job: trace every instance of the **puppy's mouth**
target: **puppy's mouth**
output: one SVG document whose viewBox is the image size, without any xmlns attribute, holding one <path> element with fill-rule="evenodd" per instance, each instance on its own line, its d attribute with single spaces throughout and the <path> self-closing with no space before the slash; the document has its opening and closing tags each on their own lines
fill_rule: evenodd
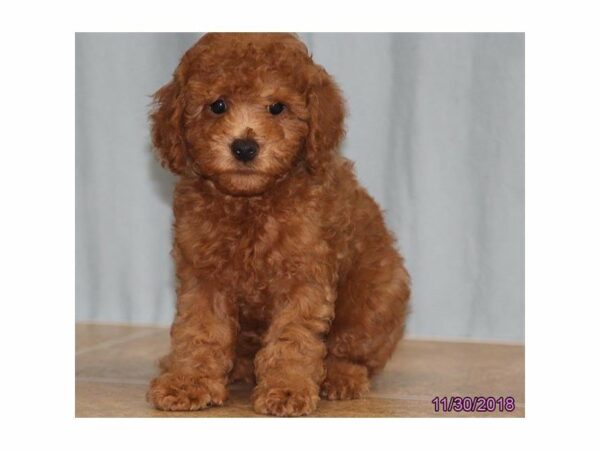
<svg viewBox="0 0 600 450">
<path fill-rule="evenodd" d="M 265 192 L 271 184 L 272 178 L 269 174 L 249 168 L 224 171 L 211 177 L 219 189 L 230 195 L 239 196 L 252 196 L 259 195 Z"/>
<path fill-rule="evenodd" d="M 238 175 L 242 176 L 261 175 L 268 175 L 265 173 L 257 170 L 250 167 L 246 167 L 248 168 L 243 168 L 239 169 L 224 171 L 220 174 L 225 175 Z"/>
</svg>

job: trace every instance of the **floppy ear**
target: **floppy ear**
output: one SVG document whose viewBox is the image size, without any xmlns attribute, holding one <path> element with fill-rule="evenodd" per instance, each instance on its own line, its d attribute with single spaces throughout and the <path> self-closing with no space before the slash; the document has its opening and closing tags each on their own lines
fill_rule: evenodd
<svg viewBox="0 0 600 450">
<path fill-rule="evenodd" d="M 339 89 L 333 80 L 322 67 L 316 66 L 311 78 L 308 93 L 309 127 L 309 132 L 306 144 L 306 161 L 310 170 L 314 172 L 326 165 L 333 155 L 345 133 L 343 125 L 345 113 L 344 102 Z"/>
<path fill-rule="evenodd" d="M 181 76 L 178 69 L 170 83 L 164 86 L 154 94 L 154 108 L 150 116 L 152 123 L 152 142 L 157 156 L 162 166 L 179 175 L 185 172 L 187 165 L 187 157 L 183 129 L 183 115 L 184 107 Z"/>
</svg>

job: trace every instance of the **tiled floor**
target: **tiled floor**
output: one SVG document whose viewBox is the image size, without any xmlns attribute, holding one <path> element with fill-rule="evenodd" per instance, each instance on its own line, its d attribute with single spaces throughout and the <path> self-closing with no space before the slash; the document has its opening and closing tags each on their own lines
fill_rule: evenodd
<svg viewBox="0 0 600 450">
<path fill-rule="evenodd" d="M 376 417 L 493 416 L 524 417 L 524 346 L 510 345 L 404 340 L 383 373 L 374 379 L 371 392 L 365 399 L 341 402 L 321 401 L 314 417 Z M 227 405 L 202 411 L 182 413 L 167 413 L 154 410 L 144 399 L 148 382 L 156 373 L 156 360 L 167 352 L 169 343 L 168 330 L 162 328 L 88 324 L 77 324 L 76 329 L 76 417 L 255 417 L 249 401 L 251 387 L 242 385 L 233 385 Z M 494 396 L 513 397 L 517 406 L 513 412 L 446 413 L 434 411 L 432 399 L 437 396 Z"/>
</svg>

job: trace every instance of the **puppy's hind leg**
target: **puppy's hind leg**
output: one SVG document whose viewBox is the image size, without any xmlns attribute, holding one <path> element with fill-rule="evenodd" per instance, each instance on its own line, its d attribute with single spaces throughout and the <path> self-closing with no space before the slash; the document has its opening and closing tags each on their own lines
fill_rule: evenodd
<svg viewBox="0 0 600 450">
<path fill-rule="evenodd" d="M 404 268 L 402 258 L 390 247 L 362 256 L 339 287 L 335 318 L 327 341 L 328 357 L 326 362 L 327 374 L 321 386 L 321 397 L 327 399 L 350 399 L 362 397 L 369 390 L 369 378 L 383 368 L 390 357 L 403 333 L 409 295 L 409 276 Z"/>
<path fill-rule="evenodd" d="M 346 359 L 338 358 L 334 356 L 329 356 L 326 360 L 326 377 L 321 386 L 321 390 L 320 394 L 321 398 L 328 400 L 346 400 L 360 398 L 369 391 L 369 385 L 368 372 L 366 366 L 353 363 Z"/>
</svg>

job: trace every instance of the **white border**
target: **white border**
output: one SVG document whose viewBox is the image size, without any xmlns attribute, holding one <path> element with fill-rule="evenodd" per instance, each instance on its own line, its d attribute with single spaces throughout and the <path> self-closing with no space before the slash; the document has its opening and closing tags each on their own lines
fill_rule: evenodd
<svg viewBox="0 0 600 450">
<path fill-rule="evenodd" d="M 55 443 L 67 447 L 103 448 L 169 448 L 210 447 L 311 448 L 382 447 L 510 448 L 526 446 L 588 447 L 595 436 L 598 397 L 597 334 L 599 292 L 597 255 L 599 250 L 599 87 L 598 28 L 592 2 L 456 1 L 382 2 L 268 1 L 186 2 L 173 0 L 136 2 L 22 2 L 3 7 L 2 18 L 2 170 L 0 189 L 3 201 L 2 240 L 2 282 L 3 406 L 5 440 L 27 448 Z M 74 31 L 191 31 L 208 30 L 365 31 L 526 31 L 527 79 L 526 289 L 527 419 L 321 420 L 77 420 L 73 419 L 74 212 Z"/>
</svg>

